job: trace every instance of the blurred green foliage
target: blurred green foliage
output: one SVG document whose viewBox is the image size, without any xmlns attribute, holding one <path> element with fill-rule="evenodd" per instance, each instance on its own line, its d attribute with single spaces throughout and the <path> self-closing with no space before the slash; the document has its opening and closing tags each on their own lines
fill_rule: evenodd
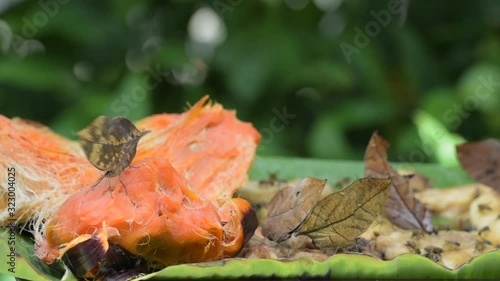
<svg viewBox="0 0 500 281">
<path fill-rule="evenodd" d="M 0 113 L 9 117 L 17 116 L 38 121 L 71 138 L 99 114 L 124 115 L 135 120 L 154 113 L 180 112 L 206 93 L 226 107 L 237 110 L 239 118 L 253 123 L 263 134 L 263 142 L 258 151 L 259 155 L 290 155 L 306 157 L 344 159 L 361 159 L 371 133 L 376 129 L 392 143 L 390 158 L 400 161 L 437 161 L 442 153 L 435 153 L 441 142 L 463 138 L 473 140 L 500 135 L 500 73 L 500 2 L 494 0 L 472 1 L 404 1 L 408 8 L 390 12 L 394 1 L 322 0 L 245 1 L 240 0 L 182 1 L 88 1 L 54 0 L 25 1 L 3 0 L 0 5 Z M 438 131 L 447 130 L 446 137 L 432 136 L 434 128 Z M 434 118 L 415 118 L 416 112 L 423 112 Z M 289 114 L 288 119 L 283 117 L 283 110 Z"/>
</svg>

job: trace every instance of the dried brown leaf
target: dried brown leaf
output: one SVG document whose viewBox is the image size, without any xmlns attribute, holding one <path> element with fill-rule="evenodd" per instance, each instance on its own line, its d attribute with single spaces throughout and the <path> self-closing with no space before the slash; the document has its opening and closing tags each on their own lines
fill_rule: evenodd
<svg viewBox="0 0 500 281">
<path fill-rule="evenodd" d="M 491 187 L 498 192 L 500 192 L 500 171 L 499 167 L 500 163 L 500 142 L 495 139 L 487 139 L 482 141 L 465 143 L 457 146 L 457 150 L 458 158 L 462 166 L 469 174 L 475 180 Z"/>
<path fill-rule="evenodd" d="M 306 235 L 310 237 L 319 248 L 343 247 L 351 245 L 357 237 L 363 233 L 374 221 L 382 209 L 389 194 L 391 179 L 375 179 L 365 178 L 356 181 L 341 191 L 331 194 L 323 199 L 315 205 L 308 216 L 294 232 L 296 235 Z"/>
<path fill-rule="evenodd" d="M 365 177 L 382 178 L 392 177 L 392 181 L 390 193 L 384 209 L 384 215 L 394 224 L 404 229 L 420 228 L 428 232 L 433 231 L 432 220 L 432 211 L 422 203 L 416 199 L 413 192 L 410 188 L 409 180 L 407 177 L 399 175 L 397 171 L 393 168 L 387 160 L 387 149 L 390 144 L 375 132 L 371 138 L 365 153 Z"/>
<path fill-rule="evenodd" d="M 279 191 L 272 199 L 268 206 L 268 216 L 263 226 L 262 232 L 264 236 L 273 241 L 281 241 L 286 239 L 290 236 L 290 232 L 297 227 L 310 211 L 314 205 L 318 202 L 323 189 L 327 181 L 309 177 L 303 179 L 294 186 L 296 187 L 287 187 Z"/>
</svg>

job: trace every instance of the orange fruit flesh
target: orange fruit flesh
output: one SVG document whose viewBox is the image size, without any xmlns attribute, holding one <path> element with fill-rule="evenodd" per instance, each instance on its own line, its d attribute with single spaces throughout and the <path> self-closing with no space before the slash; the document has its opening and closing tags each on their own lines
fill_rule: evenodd
<svg viewBox="0 0 500 281">
<path fill-rule="evenodd" d="M 197 190 L 197 194 L 204 196 L 213 202 L 223 199 L 231 198 L 236 189 L 245 184 L 247 180 L 247 172 L 254 157 L 257 144 L 260 140 L 260 133 L 249 123 L 242 122 L 237 119 L 233 111 L 224 110 L 220 104 L 203 106 L 209 97 L 205 96 L 188 111 L 174 117 L 170 114 L 161 114 L 148 117 L 136 123 L 141 130 L 152 130 L 139 143 L 135 161 L 150 157 L 160 157 L 168 160 L 179 173 L 184 176 L 192 187 Z"/>
<path fill-rule="evenodd" d="M 47 227 L 46 238 L 50 245 L 63 245 L 85 234 L 93 234 L 104 226 L 115 231 L 113 236 L 108 237 L 110 242 L 118 244 L 133 254 L 141 255 L 152 261 L 166 265 L 178 263 L 204 261 L 219 259 L 223 257 L 222 238 L 223 230 L 217 209 L 207 199 L 200 197 L 188 186 L 186 181 L 167 161 L 155 158 L 149 158 L 135 164 L 123 172 L 120 178 L 105 179 L 90 190 L 82 190 L 74 194 L 61 206 L 56 216 Z"/>
<path fill-rule="evenodd" d="M 10 166 L 16 166 L 16 200 L 19 223 L 32 218 L 39 222 L 45 219 L 48 223 L 41 234 L 35 224 L 36 255 L 49 264 L 59 257 L 65 250 L 92 234 L 106 235 L 110 243 L 116 243 L 132 253 L 143 256 L 150 261 L 162 265 L 208 261 L 236 255 L 246 240 L 245 229 L 241 222 L 252 207 L 244 200 L 231 198 L 235 190 L 246 182 L 248 170 L 254 157 L 256 146 L 260 139 L 260 135 L 251 124 L 238 121 L 234 112 L 223 109 L 219 104 L 205 104 L 209 97 L 204 97 L 189 110 L 181 114 L 160 114 L 145 118 L 137 123 L 138 129 L 153 131 L 140 141 L 132 166 L 126 169 L 119 178 L 104 179 L 91 189 L 104 173 L 94 168 L 87 160 L 78 144 L 51 132 L 48 128 L 19 119 L 9 119 L 0 115 L 0 164 L 5 169 Z M 7 199 L 5 195 L 0 197 L 0 206 L 5 209 Z M 0 213 L 0 223 L 9 218 Z M 7 178 L 0 178 L 5 183 Z"/>
</svg>

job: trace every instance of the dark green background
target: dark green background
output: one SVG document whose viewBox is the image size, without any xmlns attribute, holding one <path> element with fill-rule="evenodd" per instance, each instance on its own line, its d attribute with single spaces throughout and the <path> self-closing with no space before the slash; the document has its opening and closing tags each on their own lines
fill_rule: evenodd
<svg viewBox="0 0 500 281">
<path fill-rule="evenodd" d="M 226 107 L 237 110 L 239 119 L 250 121 L 265 135 L 258 151 L 259 155 L 289 155 L 305 157 L 360 160 L 372 131 L 377 130 L 392 143 L 391 157 L 397 159 L 396 155 L 409 156 L 420 147 L 422 139 L 412 118 L 417 111 L 426 111 L 450 131 L 471 140 L 500 136 L 500 1 L 408 1 L 409 7 L 398 14 L 389 12 L 390 1 L 317 1 L 299 0 L 277 1 L 220 0 L 204 1 L 83 1 L 69 0 L 11 1 L 0 1 L 0 113 L 9 117 L 19 116 L 47 124 L 60 133 L 71 137 L 99 114 L 124 115 L 135 120 L 154 113 L 180 112 L 206 93 Z M 194 44 L 187 27 L 194 13 L 202 8 L 219 15 L 227 33 L 218 46 Z M 159 70 L 161 82 L 149 90 L 145 89 L 143 79 L 151 79 L 148 69 Z M 276 112 L 284 110 L 296 116 L 283 126 L 276 119 Z M 348 44 L 357 51 L 346 59 L 341 48 Z M 361 40 L 358 29 L 365 33 L 367 27 L 373 34 Z M 424 153 L 424 161 L 436 161 L 433 153 Z M 487 80 L 499 81 L 486 88 L 480 85 Z M 330 3 L 330 8 L 320 8 L 320 3 Z"/>
</svg>

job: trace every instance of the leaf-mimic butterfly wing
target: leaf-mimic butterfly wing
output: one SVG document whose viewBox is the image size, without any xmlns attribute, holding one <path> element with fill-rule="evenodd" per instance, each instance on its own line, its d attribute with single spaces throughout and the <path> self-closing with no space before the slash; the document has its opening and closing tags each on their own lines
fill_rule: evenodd
<svg viewBox="0 0 500 281">
<path fill-rule="evenodd" d="M 334 247 L 344 247 L 349 245 L 371 225 L 382 210 L 390 190 L 391 179 L 383 179 L 365 178 L 356 181 L 341 191 L 332 194 L 326 197 L 316 204 L 309 214 L 294 232 L 299 235 L 307 235 L 313 240 L 315 244 L 321 248 Z"/>
<path fill-rule="evenodd" d="M 81 145 L 89 161 L 97 168 L 107 172 L 106 175 L 112 177 L 120 174 L 126 168 L 130 165 L 136 153 L 136 148 L 140 138 L 150 131 L 140 131 L 135 127 L 131 121 L 123 117 L 118 117 L 112 118 L 105 116 L 99 116 L 87 127 L 78 133 Z"/>
</svg>

